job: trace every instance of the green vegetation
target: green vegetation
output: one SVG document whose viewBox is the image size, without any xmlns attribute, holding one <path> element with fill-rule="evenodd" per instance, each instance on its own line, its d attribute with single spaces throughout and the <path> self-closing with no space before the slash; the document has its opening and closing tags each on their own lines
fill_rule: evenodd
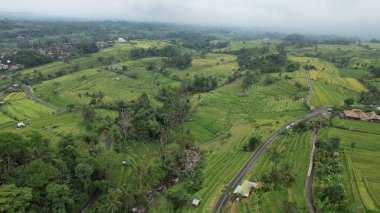
<svg viewBox="0 0 380 213">
<path fill-rule="evenodd" d="M 11 60 L 15 63 L 21 64 L 27 68 L 42 65 L 51 62 L 52 60 L 47 57 L 36 52 L 35 51 L 23 50 L 24 51 L 20 51 L 10 57 L 10 61 Z"/>
<path fill-rule="evenodd" d="M 378 142 L 380 141 L 378 124 L 358 121 L 343 120 L 339 119 L 334 119 L 330 128 L 324 129 L 319 132 L 319 136 L 322 138 L 331 138 L 336 137 L 340 138 L 339 159 L 340 159 L 339 163 L 342 174 L 341 181 L 347 194 L 348 204 L 348 208 L 355 212 L 378 211 L 379 207 L 378 203 L 379 199 L 379 190 L 378 190 L 379 181 L 377 177 L 378 165 L 377 155 L 378 151 Z"/>
<path fill-rule="evenodd" d="M 291 210 L 295 212 L 306 212 L 308 211 L 304 194 L 304 185 L 309 163 L 308 161 L 311 150 L 311 137 L 310 130 L 306 132 L 285 134 L 276 139 L 271 146 L 269 151 L 262 156 L 255 165 L 246 179 L 252 181 L 259 181 L 262 186 L 258 189 L 254 189 L 249 199 L 242 199 L 239 201 L 234 201 L 230 207 L 230 211 L 241 212 L 289 212 Z"/>
<path fill-rule="evenodd" d="M 353 40 L 334 38 L 312 40 L 300 35 L 281 36 L 272 34 L 254 36 L 216 30 L 205 31 L 185 27 L 180 30 L 174 26 L 155 24 L 140 24 L 117 22 L 56 22 L 57 27 L 48 32 L 51 22 L 43 26 L 37 21 L 14 28 L 11 20 L 4 20 L 0 25 L 4 31 L 0 36 L 0 49 L 19 49 L 17 60 L 28 68 L 19 71 L 2 73 L 0 114 L 0 174 L 0 211 L 74 212 L 80 209 L 92 195 L 103 192 L 89 211 L 102 212 L 118 212 L 129 211 L 134 207 L 145 208 L 152 212 L 211 212 L 220 195 L 225 191 L 232 191 L 227 186 L 254 151 L 275 131 L 292 121 L 309 113 L 305 101 L 308 91 L 306 70 L 310 72 L 313 93 L 311 104 L 316 107 L 328 106 L 351 107 L 359 104 L 378 105 L 379 84 L 377 59 L 380 55 L 370 48 L 380 48 L 377 43 L 355 44 Z M 375 144 L 380 141 L 378 124 L 334 118 L 327 124 L 331 127 L 320 129 L 317 150 L 314 190 L 318 211 L 379 211 L 378 193 L 379 189 L 376 155 L 379 151 Z M 255 189 L 249 198 L 229 203 L 225 210 L 233 212 L 308 212 L 304 192 L 304 186 L 311 149 L 311 133 L 307 124 L 302 122 L 279 136 L 258 160 L 245 179 L 261 182 L 261 189 Z M 51 46 L 56 42 L 73 44 L 74 52 L 70 57 L 49 63 L 52 59 L 37 54 L 34 50 Z M 66 112 L 58 112 L 26 98 L 24 92 L 6 92 L 7 87 L 15 83 L 29 84 L 33 95 L 55 106 L 65 108 Z M 19 30 L 26 30 L 29 37 L 16 40 Z M 190 201 L 195 198 L 202 200 L 198 207 L 190 207 Z M 126 43 L 116 43 L 116 38 L 128 36 Z M 16 128 L 16 124 L 21 121 L 26 124 L 26 128 Z M 97 47 L 98 40 L 109 45 L 105 47 Z M 42 33 L 46 38 L 39 37 L 34 30 Z M 6 48 L 3 42 L 10 42 Z"/>
<path fill-rule="evenodd" d="M 315 168 L 315 179 L 313 188 L 313 192 L 315 196 L 315 201 L 318 211 L 347 211 L 348 203 L 349 203 L 347 197 L 344 187 L 342 183 L 341 168 L 340 160 L 338 151 L 339 147 L 340 139 L 338 138 L 331 138 L 327 139 L 318 139 L 316 143 Z"/>
</svg>

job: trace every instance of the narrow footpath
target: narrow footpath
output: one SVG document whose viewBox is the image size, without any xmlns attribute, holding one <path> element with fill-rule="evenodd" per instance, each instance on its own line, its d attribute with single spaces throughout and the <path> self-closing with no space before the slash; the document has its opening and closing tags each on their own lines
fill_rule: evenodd
<svg viewBox="0 0 380 213">
<path fill-rule="evenodd" d="M 314 203 L 313 193 L 312 189 L 313 185 L 313 173 L 314 163 L 315 149 L 315 145 L 317 138 L 317 131 L 315 128 L 312 133 L 311 140 L 312 146 L 312 150 L 310 154 L 309 161 L 309 166 L 308 171 L 305 182 L 305 188 L 304 186 L 308 207 L 310 212 L 312 213 L 316 213 L 316 209 Z"/>
<path fill-rule="evenodd" d="M 64 109 L 57 107 L 40 99 L 35 97 L 31 92 L 29 86 L 25 84 L 24 85 L 23 83 L 22 88 L 28 98 L 36 102 L 37 103 L 38 103 L 47 107 L 56 111 L 65 111 Z"/>
</svg>

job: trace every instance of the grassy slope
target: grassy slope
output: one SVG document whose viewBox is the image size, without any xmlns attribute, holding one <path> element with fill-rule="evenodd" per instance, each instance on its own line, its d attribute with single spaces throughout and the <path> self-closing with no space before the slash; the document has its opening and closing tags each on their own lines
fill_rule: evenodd
<svg viewBox="0 0 380 213">
<path fill-rule="evenodd" d="M 344 179 L 347 193 L 351 202 L 351 206 L 350 208 L 357 212 L 376 211 L 380 211 L 380 181 L 379 176 L 380 166 L 380 161 L 377 154 L 380 152 L 380 124 L 357 121 L 350 121 L 335 119 L 333 122 L 333 127 L 321 130 L 319 134 L 320 137 L 339 137 L 341 140 L 341 153 L 344 164 Z M 351 143 L 356 143 L 355 148 L 351 148 Z"/>
<path fill-rule="evenodd" d="M 241 152 L 241 146 L 246 143 L 251 136 L 256 135 L 261 135 L 265 140 L 269 134 L 291 120 L 306 113 L 302 98 L 298 100 L 292 100 L 292 94 L 296 92 L 295 79 L 289 80 L 282 79 L 271 85 L 265 85 L 261 82 L 246 91 L 241 91 L 241 80 L 219 88 L 213 93 L 208 93 L 202 94 L 200 98 L 196 95 L 191 99 L 194 106 L 192 121 L 186 124 L 192 131 L 201 147 L 206 153 L 206 166 L 203 172 L 205 179 L 201 190 L 193 196 L 202 200 L 202 204 L 197 208 L 197 212 L 210 212 L 213 206 L 221 193 L 248 158 L 251 153 Z M 189 207 L 185 207 L 182 212 L 191 212 L 195 210 Z M 166 212 L 168 207 L 164 205 L 158 212 Z M 300 73 L 296 75 L 303 76 Z"/>
<path fill-rule="evenodd" d="M 265 193 L 254 191 L 249 199 L 244 199 L 234 202 L 232 206 L 230 206 L 232 210 L 237 208 L 238 212 L 284 212 L 283 207 L 283 202 L 290 202 L 295 203 L 298 209 L 302 212 L 307 212 L 307 207 L 304 192 L 304 186 L 308 165 L 308 161 L 311 149 L 311 143 L 310 141 L 311 133 L 309 132 L 292 135 L 288 135 L 286 134 L 281 136 L 275 140 L 271 147 L 276 147 L 276 149 L 285 151 L 285 155 L 282 161 L 287 162 L 292 166 L 293 172 L 295 175 L 295 182 L 288 188 L 285 187 L 279 190 L 264 192 Z M 246 180 L 257 181 L 264 173 L 268 172 L 270 168 L 270 164 L 268 152 L 265 152 L 263 156 L 258 161 L 251 171 Z"/>
<path fill-rule="evenodd" d="M 352 98 L 357 99 L 359 93 L 366 90 L 364 86 L 360 82 L 354 78 L 348 77 L 341 77 L 341 71 L 332 64 L 328 62 L 324 61 L 320 59 L 307 57 L 291 57 L 291 60 L 299 62 L 302 64 L 312 64 L 318 68 L 310 71 L 310 75 L 312 82 L 312 86 L 315 93 L 311 101 L 313 106 L 319 107 L 329 105 L 343 105 L 346 98 Z"/>
</svg>

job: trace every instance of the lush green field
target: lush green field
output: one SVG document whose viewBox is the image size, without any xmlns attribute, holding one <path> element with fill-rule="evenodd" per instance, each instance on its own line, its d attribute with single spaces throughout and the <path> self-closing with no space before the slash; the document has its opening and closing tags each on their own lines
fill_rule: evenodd
<svg viewBox="0 0 380 213">
<path fill-rule="evenodd" d="M 192 121 L 187 123 L 187 127 L 191 130 L 202 150 L 206 152 L 204 175 L 205 179 L 202 185 L 202 189 L 193 195 L 195 198 L 202 199 L 202 202 L 197 209 L 198 212 L 210 212 L 220 195 L 251 154 L 250 152 L 242 152 L 242 146 L 254 135 L 261 135 L 264 141 L 269 135 L 269 134 L 288 122 L 307 113 L 302 97 L 294 101 L 293 94 L 299 92 L 295 84 L 296 78 L 288 80 L 282 79 L 270 85 L 266 85 L 261 81 L 247 90 L 241 90 L 241 80 L 217 89 L 215 92 L 205 93 L 200 96 L 194 95 L 192 99 L 193 109 Z M 164 204 L 158 212 L 163 212 L 168 211 L 167 206 Z M 191 212 L 195 209 L 186 207 L 181 211 L 186 212 Z M 306 94 L 303 90 L 302 94 Z"/>
<path fill-rule="evenodd" d="M 310 131 L 305 133 L 291 134 L 285 134 L 276 139 L 270 147 L 283 152 L 284 156 L 281 161 L 289 163 L 292 167 L 292 171 L 295 175 L 295 180 L 290 187 L 283 186 L 281 189 L 265 191 L 254 190 L 249 198 L 243 199 L 239 201 L 234 201 L 232 205 L 229 206 L 231 212 L 286 212 L 284 206 L 284 202 L 290 202 L 294 204 L 300 212 L 308 212 L 304 191 L 304 185 L 309 163 L 309 157 L 311 150 L 311 135 Z M 246 179 L 250 181 L 259 181 L 262 175 L 269 171 L 271 166 L 270 167 L 269 155 L 266 151 L 264 154 L 257 162 Z"/>
<path fill-rule="evenodd" d="M 351 204 L 350 208 L 355 212 L 380 211 L 380 178 L 379 180 L 380 162 L 378 155 L 380 148 L 380 124 L 376 123 L 370 123 L 358 121 L 341 120 L 337 119 L 333 121 L 333 127 L 321 130 L 319 133 L 319 137 L 339 137 L 341 140 L 341 149 L 340 154 L 342 154 L 345 185 L 348 196 Z"/>
<path fill-rule="evenodd" d="M 0 107 L 1 113 L 3 117 L 8 117 L 8 119 L 17 121 L 35 119 L 40 118 L 51 115 L 55 111 L 51 109 L 41 105 L 31 100 L 25 98 L 25 94 L 21 92 L 17 92 L 19 93 L 11 93 L 4 98 L 4 100 L 6 104 Z"/>
<path fill-rule="evenodd" d="M 227 47 L 218 49 L 214 49 L 211 51 L 216 52 L 224 52 L 235 51 L 239 50 L 243 48 L 249 48 L 264 47 L 268 47 L 272 49 L 274 49 L 276 45 L 280 43 L 280 40 L 274 40 L 260 39 L 258 39 L 256 40 L 235 41 L 230 41 L 229 45 Z M 213 42 L 217 42 L 219 41 L 215 41 Z"/>
<path fill-rule="evenodd" d="M 218 78 L 218 84 L 222 84 L 226 81 L 227 77 L 233 73 L 233 72 L 239 68 L 236 62 L 236 57 L 232 55 L 224 54 L 217 54 L 209 53 L 203 58 L 197 58 L 193 59 L 191 68 L 185 69 L 186 70 L 171 69 L 174 75 L 178 76 L 180 79 L 191 78 L 191 79 L 197 76 L 210 76 Z"/>
<path fill-rule="evenodd" d="M 344 46 L 318 45 L 317 49 L 329 54 L 358 52 L 365 58 L 355 58 L 347 69 L 339 69 L 333 63 L 313 57 L 300 57 L 303 53 L 316 52 L 311 46 L 291 53 L 298 56 L 289 56 L 290 61 L 299 62 L 301 66 L 297 71 L 286 73 L 270 73 L 275 83 L 265 84 L 265 75 L 258 75 L 258 82 L 247 88 L 242 88 L 242 77 L 229 84 L 225 83 L 228 77 L 239 69 L 236 56 L 222 52 L 232 52 L 242 48 L 267 47 L 274 52 L 279 41 L 256 40 L 248 41 L 233 41 L 225 48 L 213 49 L 202 57 L 195 51 L 181 47 L 181 51 L 193 53 L 192 67 L 185 69 L 166 68 L 168 72 L 158 71 L 163 64 L 161 58 L 155 57 L 132 60 L 128 58 L 128 52 L 135 48 L 162 47 L 169 44 L 169 41 L 142 40 L 132 44 L 118 44 L 102 51 L 79 58 L 57 62 L 21 71 L 21 77 L 39 71 L 44 75 L 53 75 L 57 72 L 75 65 L 80 66 L 78 71 L 48 80 L 31 86 L 34 95 L 58 107 L 65 107 L 69 104 L 75 104 L 74 112 L 59 113 L 25 98 L 25 93 L 10 93 L 2 99 L 7 103 L 0 107 L 0 130 L 24 133 L 35 130 L 40 132 L 57 142 L 62 135 L 71 134 L 79 137 L 87 131 L 81 115 L 80 106 L 88 104 L 92 98 L 85 95 L 101 92 L 105 95 L 103 101 L 109 103 L 118 99 L 126 101 L 137 99 L 142 93 L 146 93 L 154 103 L 154 97 L 161 88 L 180 85 L 180 80 L 191 79 L 197 76 L 209 76 L 216 77 L 219 85 L 214 91 L 192 95 L 190 99 L 192 107 L 190 115 L 185 125 L 192 133 L 196 144 L 204 153 L 203 183 L 200 190 L 190 196 L 203 200 L 197 210 L 187 205 L 180 210 L 184 212 L 211 212 L 218 198 L 252 153 L 241 151 L 251 136 L 261 136 L 262 140 L 266 140 L 270 134 L 287 123 L 309 113 L 303 100 L 307 93 L 306 74 L 303 66 L 309 63 L 317 67 L 310 72 L 314 93 L 311 104 L 317 107 L 329 105 L 342 105 L 345 98 L 353 98 L 357 100 L 359 93 L 367 90 L 356 78 L 369 73 L 363 68 L 354 69 L 356 63 L 375 63 L 372 55 L 368 55 L 368 49 L 354 45 Z M 354 210 L 379 210 L 380 188 L 380 180 L 377 176 L 378 165 L 376 158 L 380 141 L 380 128 L 379 124 L 333 119 L 331 128 L 320 130 L 320 137 L 330 137 L 339 136 L 342 140 L 342 152 L 346 170 L 346 184 Z M 232 212 L 284 212 L 284 202 L 294 203 L 301 212 L 306 212 L 307 208 L 304 193 L 304 184 L 307 171 L 310 151 L 310 132 L 295 134 L 285 134 L 276 139 L 271 146 L 284 152 L 283 160 L 291 165 L 296 179 L 291 186 L 264 192 L 255 191 L 250 198 L 235 202 L 226 209 Z M 160 145 L 151 141 L 128 142 L 127 149 L 121 152 L 105 150 L 104 142 L 100 145 L 99 164 L 108 164 L 108 174 L 110 185 L 121 188 L 125 186 L 132 191 L 146 191 L 163 179 L 163 174 L 157 173 L 160 150 Z M 255 182 L 270 169 L 268 155 L 266 151 L 246 178 Z M 153 204 L 152 212 L 169 212 L 171 206 L 163 196 Z M 110 110 L 96 109 L 97 116 L 116 118 L 119 113 Z M 99 65 L 98 57 L 116 57 L 112 66 Z M 110 67 L 127 66 L 129 70 L 124 73 L 115 73 Z M 28 126 L 24 129 L 15 129 L 16 121 L 24 121 Z M 186 180 L 168 190 L 185 189 Z M 151 71 L 147 70 L 147 65 L 155 64 L 155 69 Z M 99 133 L 101 141 L 105 141 L 105 134 Z M 351 142 L 356 142 L 356 148 L 351 148 Z M 121 165 L 123 160 L 128 161 L 127 166 Z M 377 85 L 377 80 L 373 78 L 373 84 Z"/>
<path fill-rule="evenodd" d="M 57 106 L 63 107 L 70 103 L 79 104 L 85 104 L 90 102 L 91 98 L 85 96 L 86 92 L 91 93 L 97 93 L 100 91 L 105 94 L 104 101 L 107 102 L 119 99 L 129 100 L 136 99 L 140 94 L 144 92 L 152 96 L 156 94 L 158 90 L 164 86 L 177 85 L 176 82 L 159 73 L 148 71 L 143 67 L 137 67 L 132 70 L 127 72 L 133 72 L 137 74 L 137 79 L 131 78 L 123 74 L 118 74 L 110 71 L 93 69 L 85 70 L 74 73 L 50 80 L 44 82 L 33 87 L 35 95 Z"/>
<path fill-rule="evenodd" d="M 291 60 L 299 62 L 304 65 L 308 64 L 313 65 L 317 68 L 314 70 L 310 70 L 310 75 L 312 86 L 314 90 L 314 95 L 311 101 L 312 105 L 318 107 L 330 105 L 336 105 L 340 106 L 344 104 L 344 100 L 348 98 L 352 98 L 357 99 L 359 93 L 365 91 L 366 89 L 357 79 L 349 77 L 341 77 L 343 72 L 330 63 L 320 59 L 307 57 L 291 57 Z"/>
<path fill-rule="evenodd" d="M 132 45 L 131 43 L 125 44 L 117 44 L 114 46 L 95 53 L 84 56 L 78 58 L 65 61 L 60 61 L 51 63 L 37 67 L 32 68 L 23 70 L 21 72 L 22 75 L 31 74 L 36 71 L 40 71 L 42 74 L 46 75 L 50 74 L 52 75 L 56 72 L 74 65 L 78 65 L 80 70 L 84 69 L 95 68 L 102 66 L 98 61 L 98 57 L 109 57 L 113 56 L 115 58 L 114 63 L 120 63 L 126 61 L 128 58 L 128 52 L 133 49 L 138 48 L 144 48 L 155 47 L 159 48 L 169 44 L 167 42 L 154 40 L 155 41 L 143 40 L 139 41 L 135 41 Z"/>
</svg>

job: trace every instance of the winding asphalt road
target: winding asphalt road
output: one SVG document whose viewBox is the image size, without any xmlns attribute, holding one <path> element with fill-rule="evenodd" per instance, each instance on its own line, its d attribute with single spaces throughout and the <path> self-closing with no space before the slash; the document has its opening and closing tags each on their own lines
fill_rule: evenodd
<svg viewBox="0 0 380 213">
<path fill-rule="evenodd" d="M 328 112 L 328 108 L 326 107 L 318 109 L 311 113 L 303 117 L 293 121 L 284 126 L 273 133 L 270 136 L 259 148 L 256 152 L 254 152 L 244 165 L 242 168 L 229 184 L 229 188 L 233 189 L 232 190 L 236 188 L 236 186 L 240 184 L 245 177 L 256 162 L 258 158 L 262 155 L 267 148 L 277 136 L 281 135 L 286 129 L 287 126 L 297 124 L 308 119 L 321 116 L 324 113 Z M 224 206 L 225 206 L 229 199 L 228 190 L 225 190 L 222 195 L 219 199 L 214 208 L 213 211 L 215 213 L 221 212 Z"/>
</svg>

